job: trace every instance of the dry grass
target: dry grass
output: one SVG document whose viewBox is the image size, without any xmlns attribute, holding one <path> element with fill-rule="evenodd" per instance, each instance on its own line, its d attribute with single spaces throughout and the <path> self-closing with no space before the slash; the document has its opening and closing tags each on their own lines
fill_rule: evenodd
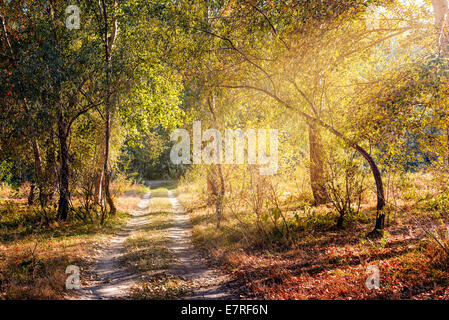
<svg viewBox="0 0 449 320">
<path fill-rule="evenodd" d="M 118 214 L 108 219 L 104 225 L 92 224 L 86 224 L 73 219 L 63 223 L 53 221 L 48 225 L 41 224 L 41 217 L 37 208 L 27 206 L 25 199 L 11 199 L 0 202 L 0 299 L 63 299 L 66 294 L 70 295 L 71 291 L 65 289 L 65 282 L 68 276 L 65 272 L 67 266 L 76 265 L 80 267 L 82 281 L 83 273 L 91 261 L 95 244 L 103 241 L 122 227 L 128 219 L 128 212 L 135 207 L 140 200 L 141 192 L 136 192 L 132 194 L 125 194 L 115 199 L 118 210 Z"/>
<path fill-rule="evenodd" d="M 386 234 L 381 240 L 368 240 L 364 235 L 372 230 L 374 222 L 374 203 L 366 199 L 360 215 L 347 217 L 345 230 L 335 229 L 335 215 L 324 207 L 315 208 L 315 214 L 298 215 L 297 221 L 290 215 L 291 207 L 287 200 L 284 207 L 286 218 L 291 221 L 291 232 L 293 236 L 287 240 L 277 235 L 269 225 L 264 228 L 269 232 L 272 242 L 260 241 L 266 237 L 256 226 L 255 215 L 241 208 L 238 219 L 229 209 L 229 202 L 225 212 L 226 216 L 222 228 L 217 231 L 213 208 L 204 205 L 204 199 L 197 194 L 201 186 L 186 184 L 182 189 L 179 199 L 189 211 L 194 227 L 194 239 L 197 246 L 201 247 L 214 263 L 227 271 L 235 281 L 238 288 L 236 293 L 250 299 L 449 299 L 449 258 L 437 244 L 429 238 L 425 231 L 439 229 L 439 234 L 443 236 L 448 220 L 441 217 L 441 212 L 429 210 L 423 211 L 421 205 L 425 207 L 430 199 L 419 201 L 420 206 L 416 205 L 418 198 L 407 199 L 401 198 L 397 202 L 402 209 L 391 210 Z M 380 271 L 380 290 L 369 290 L 364 283 L 370 274 L 366 272 L 369 265 L 377 266 Z M 417 180 L 417 184 L 409 184 L 400 191 L 406 194 L 409 190 L 421 188 L 431 180 L 426 176 Z M 447 240 L 442 241 L 449 247 Z"/>
<path fill-rule="evenodd" d="M 169 274 L 161 273 L 162 274 L 155 275 L 136 285 L 132 290 L 132 295 L 133 299 L 142 300 L 170 300 L 180 298 L 186 295 L 193 293 L 192 288 L 192 282 L 183 278 Z"/>
</svg>

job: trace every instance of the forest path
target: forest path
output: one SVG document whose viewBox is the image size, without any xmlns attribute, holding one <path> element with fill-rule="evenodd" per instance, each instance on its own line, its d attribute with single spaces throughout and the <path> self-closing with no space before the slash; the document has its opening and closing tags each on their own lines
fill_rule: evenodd
<svg viewBox="0 0 449 320">
<path fill-rule="evenodd" d="M 199 253 L 194 247 L 192 243 L 192 228 L 189 217 L 180 203 L 173 193 L 169 189 L 168 197 L 171 203 L 174 216 L 173 225 L 168 229 L 171 241 L 169 246 L 175 257 L 175 261 L 169 270 L 171 274 L 185 278 L 193 282 L 193 295 L 183 297 L 183 299 L 219 300 L 230 299 L 237 299 L 237 297 L 231 294 L 226 284 L 229 280 L 228 277 L 217 270 L 207 267 L 206 261 L 201 257 Z"/>
<path fill-rule="evenodd" d="M 79 299 L 95 300 L 102 299 L 126 299 L 132 286 L 140 279 L 140 275 L 131 270 L 122 263 L 125 253 L 124 243 L 127 238 L 142 228 L 147 224 L 146 213 L 148 209 L 150 201 L 151 191 L 142 196 L 142 199 L 136 209 L 131 213 L 131 217 L 127 224 L 111 239 L 106 243 L 105 247 L 101 249 L 96 259 L 96 263 L 92 272 L 95 280 L 89 282 L 88 286 L 78 289 Z"/>
<path fill-rule="evenodd" d="M 127 238 L 150 226 L 151 222 L 148 218 L 148 214 L 151 204 L 151 190 L 142 197 L 137 209 L 131 212 L 131 217 L 127 224 L 100 249 L 93 268 L 89 273 L 94 280 L 87 281 L 87 286 L 77 290 L 79 300 L 130 299 L 131 288 L 144 278 L 140 273 L 129 268 L 124 262 L 126 258 L 125 242 Z M 172 223 L 166 229 L 169 240 L 168 246 L 174 257 L 174 261 L 168 269 L 166 273 L 186 279 L 192 282 L 192 294 L 180 298 L 183 299 L 237 299 L 237 297 L 231 294 L 227 285 L 229 281 L 228 277 L 217 270 L 207 267 L 206 262 L 192 244 L 192 228 L 189 217 L 171 190 L 169 189 L 166 199 L 170 202 L 173 215 Z M 164 180 L 147 181 L 147 185 L 151 188 L 162 185 L 169 182 Z"/>
</svg>

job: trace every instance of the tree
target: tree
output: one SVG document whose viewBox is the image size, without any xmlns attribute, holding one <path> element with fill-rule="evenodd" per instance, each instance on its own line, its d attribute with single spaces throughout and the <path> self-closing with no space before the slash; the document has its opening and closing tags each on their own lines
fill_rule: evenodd
<svg viewBox="0 0 449 320">
<path fill-rule="evenodd" d="M 106 76 L 105 91 L 105 110 L 104 114 L 105 121 L 104 146 L 103 171 L 100 177 L 100 181 L 103 181 L 103 188 L 110 210 L 110 214 L 115 214 L 116 208 L 112 199 L 110 189 L 109 160 L 110 131 L 111 129 L 111 114 L 113 111 L 113 107 L 111 85 L 111 77 L 110 72 L 113 47 L 117 37 L 118 25 L 116 16 L 112 17 L 111 23 L 112 27 L 111 33 L 109 33 L 109 20 L 108 9 L 105 0 L 101 0 L 101 6 L 99 5 L 99 16 L 103 19 L 99 21 L 103 26 L 103 40 L 106 71 L 105 69 Z M 117 10 L 117 1 L 114 0 L 113 6 L 113 10 Z M 100 193 L 100 200 L 101 198 L 101 191 Z M 102 179 L 103 175 L 105 179 Z"/>
<path fill-rule="evenodd" d="M 374 33 L 366 31 L 364 20 L 360 20 L 365 3 L 352 1 L 340 3 L 311 1 L 299 7 L 270 3 L 230 2 L 222 8 L 217 2 L 212 10 L 214 23 L 206 27 L 200 23 L 194 24 L 190 27 L 208 40 L 209 45 L 206 50 L 208 55 L 215 55 L 212 60 L 216 67 L 208 66 L 223 77 L 216 76 L 207 86 L 234 89 L 242 89 L 256 91 L 271 98 L 279 105 L 300 115 L 309 125 L 309 134 L 311 145 L 311 177 L 316 203 L 322 202 L 324 197 L 320 181 L 324 174 L 321 167 L 322 157 L 319 135 L 313 128 L 325 129 L 340 138 L 357 151 L 368 163 L 371 168 L 377 191 L 377 206 L 376 231 L 384 228 L 384 215 L 382 211 L 385 204 L 383 187 L 381 175 L 374 158 L 360 145 L 325 121 L 332 119 L 331 107 L 340 104 L 339 111 L 344 111 L 341 99 L 347 100 L 344 95 L 337 94 L 330 100 L 331 93 L 336 93 L 343 69 L 354 59 L 359 59 L 368 50 L 377 44 L 394 36 L 405 32 L 407 28 L 391 28 Z"/>
<path fill-rule="evenodd" d="M 65 6 L 52 2 L 45 4 L 27 3 L 23 2 L 16 6 L 11 5 L 6 7 L 11 14 L 10 18 L 17 23 L 23 25 L 18 32 L 22 41 L 10 42 L 13 66 L 8 82 L 12 87 L 12 96 L 16 97 L 18 102 L 17 107 L 25 110 L 26 120 L 32 121 L 32 128 L 37 128 L 37 132 L 49 132 L 52 138 L 52 125 L 56 122 L 56 135 L 58 140 L 59 178 L 59 190 L 58 217 L 63 220 L 67 219 L 69 208 L 70 186 L 70 153 L 68 143 L 72 126 L 80 117 L 99 105 L 92 97 L 97 87 L 95 81 L 97 73 L 94 64 L 98 62 L 97 57 L 98 52 L 95 48 L 95 44 L 86 33 L 70 32 L 63 23 L 65 14 Z M 37 140 L 33 140 L 32 144 L 35 160 L 35 170 L 38 181 L 42 181 L 43 171 L 42 158 Z M 47 161 L 53 161 L 50 149 Z M 22 9 L 25 4 L 28 10 Z"/>
</svg>

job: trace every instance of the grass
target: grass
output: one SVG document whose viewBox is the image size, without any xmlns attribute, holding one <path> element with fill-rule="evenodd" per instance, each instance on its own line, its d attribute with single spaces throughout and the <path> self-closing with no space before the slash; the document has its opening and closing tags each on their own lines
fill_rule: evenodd
<svg viewBox="0 0 449 320">
<path fill-rule="evenodd" d="M 37 208 L 27 206 L 25 199 L 14 199 L 8 198 L 0 202 L 0 299 L 62 299 L 73 292 L 65 289 L 65 282 L 68 276 L 65 272 L 68 265 L 80 266 L 82 282 L 83 273 L 90 265 L 95 245 L 105 240 L 116 232 L 125 224 L 129 217 L 128 212 L 138 204 L 143 189 L 135 186 L 136 192 L 132 194 L 125 194 L 117 197 L 115 201 L 119 212 L 114 216 L 109 218 L 104 225 L 94 224 L 86 224 L 80 221 L 71 219 L 62 223 L 54 220 L 48 225 L 41 224 L 41 217 Z"/>
<path fill-rule="evenodd" d="M 273 228 L 273 223 L 262 221 L 262 228 L 257 228 L 258 222 L 255 214 L 243 207 L 229 207 L 236 203 L 236 199 L 228 200 L 221 229 L 216 229 L 214 208 L 206 206 L 203 198 L 196 185 L 186 185 L 179 197 L 185 208 L 189 211 L 194 228 L 194 241 L 214 262 L 217 266 L 227 271 L 237 286 L 237 293 L 249 299 L 449 299 L 449 259 L 433 240 L 428 238 L 422 227 L 429 229 L 438 228 L 441 234 L 445 232 L 445 225 L 441 223 L 441 216 L 432 212 L 423 212 L 419 207 L 413 206 L 411 201 L 401 200 L 401 206 L 409 212 L 401 210 L 392 212 L 385 236 L 377 240 L 369 240 L 364 236 L 373 229 L 374 215 L 371 204 L 367 203 L 360 214 L 346 217 L 344 230 L 335 229 L 336 215 L 325 207 L 316 208 L 314 213 L 301 211 L 296 218 L 290 202 L 289 209 L 282 208 L 290 227 L 290 238 L 284 237 Z M 369 265 L 377 266 L 380 271 L 380 290 L 369 290 L 364 283 L 370 275 L 367 271 Z M 449 247 L 448 239 L 443 241 Z"/>
<path fill-rule="evenodd" d="M 37 207 L 26 206 L 26 198 L 17 196 L 18 192 L 14 192 L 14 197 L 8 197 L 12 190 L 3 190 L 4 200 L 0 201 L 0 299 L 62 299 L 74 293 L 65 289 L 65 283 L 68 276 L 65 272 L 68 265 L 80 266 L 82 283 L 84 272 L 92 266 L 94 249 L 123 227 L 129 218 L 128 212 L 135 210 L 141 200 L 141 196 L 149 191 L 149 187 L 138 185 L 129 185 L 114 199 L 119 212 L 114 216 L 109 218 L 104 225 L 90 224 L 74 219 L 62 223 L 52 219 L 50 224 L 41 224 L 42 218 Z M 133 289 L 134 299 L 169 299 L 183 296 L 191 292 L 191 281 L 164 273 L 175 259 L 169 248 L 168 229 L 172 222 L 171 204 L 168 197 L 168 189 L 177 194 L 175 182 L 166 182 L 151 191 L 150 207 L 146 213 L 148 224 L 125 241 L 126 252 L 125 263 L 144 275 L 144 280 Z M 56 212 L 49 212 L 54 216 Z"/>
<path fill-rule="evenodd" d="M 410 196 L 409 190 L 418 188 L 410 183 L 405 186 L 403 196 L 397 202 L 401 209 L 389 208 L 389 225 L 383 238 L 375 240 L 366 239 L 365 234 L 372 229 L 374 218 L 373 205 L 367 200 L 360 214 L 346 217 L 344 230 L 335 229 L 336 214 L 327 206 L 316 208 L 297 204 L 289 197 L 281 207 L 289 229 L 289 237 L 278 220 L 277 229 L 271 220 L 264 220 L 243 206 L 236 205 L 238 199 L 227 200 L 221 229 L 216 229 L 215 209 L 205 204 L 204 193 L 196 185 L 184 185 L 179 193 L 175 182 L 168 182 L 151 190 L 150 207 L 145 214 L 149 223 L 141 230 L 126 240 L 126 263 L 145 277 L 133 289 L 133 299 L 175 299 L 191 293 L 193 284 L 188 280 L 170 275 L 166 272 L 175 259 L 169 248 L 168 230 L 173 220 L 168 192 L 172 191 L 188 211 L 193 225 L 194 244 L 208 256 L 213 264 L 227 272 L 235 284 L 235 293 L 249 299 L 449 299 L 449 259 L 423 229 L 438 231 L 444 245 L 449 247 L 448 241 L 445 237 L 447 218 L 444 212 L 449 202 L 446 194 Z M 81 272 L 90 266 L 94 246 L 113 234 L 126 223 L 130 211 L 135 209 L 148 188 L 141 186 L 134 186 L 115 199 L 120 213 L 107 221 L 105 225 L 87 224 L 74 220 L 63 223 L 54 221 L 48 225 L 41 225 L 41 217 L 37 208 L 26 206 L 26 199 L 8 198 L 0 201 L 0 299 L 61 299 L 73 292 L 65 290 L 66 266 L 73 265 L 81 266 Z M 369 290 L 365 284 L 370 264 L 378 267 L 380 272 L 380 290 Z"/>
</svg>

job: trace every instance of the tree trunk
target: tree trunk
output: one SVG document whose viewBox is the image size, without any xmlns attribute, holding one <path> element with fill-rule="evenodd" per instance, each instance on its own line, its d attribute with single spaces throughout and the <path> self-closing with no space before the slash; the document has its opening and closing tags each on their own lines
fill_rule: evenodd
<svg viewBox="0 0 449 320">
<path fill-rule="evenodd" d="M 102 195 L 103 175 L 103 170 L 104 164 L 102 160 L 100 164 L 101 166 L 102 167 L 98 169 L 96 175 L 95 174 L 94 198 L 95 200 L 98 204 L 102 202 Z M 103 156 L 104 155 L 100 156 L 103 157 Z"/>
<path fill-rule="evenodd" d="M 213 165 L 212 167 L 211 178 L 208 171 L 208 187 L 210 186 L 213 191 L 213 198 L 216 207 L 217 229 L 220 228 L 223 215 L 223 203 L 225 192 L 225 185 L 221 162 Z M 216 110 L 215 97 L 212 92 L 208 99 L 207 103 L 213 119 L 216 128 L 220 129 L 217 117 L 215 112 Z"/>
<path fill-rule="evenodd" d="M 212 172 L 212 170 L 208 170 L 206 179 L 207 181 L 207 203 L 208 205 L 212 205 L 215 201 L 215 199 L 217 195 L 216 186 Z"/>
<path fill-rule="evenodd" d="M 447 31 L 449 20 L 448 8 L 449 8 L 447 0 L 432 0 L 432 3 L 434 11 L 435 21 L 435 25 L 439 34 L 437 45 L 437 47 L 441 53 L 446 54 L 449 50 L 448 46 L 449 42 L 449 34 Z"/>
<path fill-rule="evenodd" d="M 383 232 L 385 221 L 385 213 L 382 211 L 385 205 L 385 201 L 384 192 L 381 174 L 372 156 L 368 154 L 365 150 L 356 144 L 353 144 L 353 148 L 354 148 L 366 159 L 369 164 L 373 174 L 374 179 L 376 184 L 377 196 L 377 209 L 375 229 L 373 230 L 372 234 L 378 234 Z"/>
<path fill-rule="evenodd" d="M 102 135 L 100 140 L 99 138 L 98 144 L 100 145 L 99 160 L 98 165 L 94 179 L 95 179 L 94 193 L 94 197 L 95 201 L 99 204 L 102 202 L 103 198 L 102 199 L 103 193 L 103 188 L 102 188 L 104 176 L 104 168 L 105 146 L 105 140 L 103 136 Z"/>
<path fill-rule="evenodd" d="M 221 164 L 218 164 L 216 169 L 219 177 L 220 182 L 220 186 L 216 203 L 216 209 L 217 225 L 217 229 L 220 228 L 223 215 L 223 203 L 225 192 L 224 178 L 223 175 Z"/>
<path fill-rule="evenodd" d="M 110 214 L 116 214 L 116 208 L 110 193 L 110 186 L 109 165 L 108 161 L 109 155 L 110 133 L 111 122 L 110 107 L 110 91 L 108 88 L 108 95 L 106 104 L 105 125 L 105 145 L 104 162 L 103 171 L 104 193 L 108 204 L 110 209 Z M 107 71 L 107 85 L 109 89 L 109 71 Z"/>
<path fill-rule="evenodd" d="M 446 159 L 448 167 L 449 165 L 449 125 L 447 125 L 446 128 L 446 136 L 447 142 L 446 140 L 447 152 L 446 150 L 447 154 L 447 158 Z"/>
<path fill-rule="evenodd" d="M 106 91 L 105 114 L 105 151 L 103 171 L 104 179 L 104 193 L 112 215 L 116 213 L 116 208 L 110 193 L 110 186 L 109 165 L 108 161 L 109 155 L 110 133 L 111 127 L 111 112 L 112 108 L 111 97 L 111 83 L 110 68 L 112 47 L 113 47 L 117 33 L 117 19 L 115 18 L 112 25 L 113 28 L 111 37 L 108 36 L 108 17 L 106 5 L 104 0 L 102 0 L 102 6 L 104 26 L 104 44 L 105 50 L 106 72 Z M 114 1 L 114 6 L 117 7 L 117 1 Z"/>
<path fill-rule="evenodd" d="M 167 172 L 169 177 L 172 178 L 172 174 L 170 166 L 170 163 L 167 159 L 166 163 L 167 167 Z"/>
<path fill-rule="evenodd" d="M 110 182 L 109 173 L 107 172 L 105 172 L 104 177 L 104 186 L 105 196 L 109 206 L 110 210 L 110 214 L 114 215 L 115 214 L 117 210 L 113 201 L 112 196 L 110 191 L 110 187 L 109 180 Z"/>
<path fill-rule="evenodd" d="M 27 204 L 30 206 L 34 204 L 34 196 L 35 184 L 31 184 L 30 189 L 29 195 L 27 200 Z"/>
<path fill-rule="evenodd" d="M 48 184 L 45 196 L 45 200 L 49 200 L 53 199 L 56 194 L 58 190 L 58 170 L 56 164 L 55 148 L 54 139 L 54 131 L 51 125 L 50 131 L 50 135 L 47 141 L 46 148 L 46 164 L 45 175 L 46 183 Z"/>
<path fill-rule="evenodd" d="M 31 135 L 31 146 L 33 151 L 34 163 L 34 170 L 36 183 L 41 194 L 43 186 L 43 182 L 44 176 L 43 178 L 42 159 L 40 149 L 37 139 L 34 132 L 32 130 Z M 32 189 L 28 199 L 28 202 L 30 205 L 34 203 L 34 191 L 35 185 Z M 30 108 L 26 99 L 23 99 L 23 104 L 26 112 L 30 117 Z"/>
<path fill-rule="evenodd" d="M 32 136 L 32 146 L 34 158 L 35 174 L 36 183 L 38 187 L 39 193 L 39 197 L 43 196 L 42 195 L 43 185 L 43 180 L 42 159 L 40 150 L 39 145 L 36 138 Z M 35 185 L 32 185 L 28 199 L 28 204 L 30 205 L 34 204 L 34 193 Z"/>
<path fill-rule="evenodd" d="M 448 29 L 449 25 L 449 6 L 447 0 L 432 0 L 433 10 L 434 8 L 435 24 L 436 28 L 439 35 L 438 37 L 437 46 L 438 50 L 441 54 L 446 55 L 449 51 L 449 34 Z M 446 127 L 447 145 L 449 151 L 449 126 Z M 449 166 L 449 154 L 446 159 Z"/>
<path fill-rule="evenodd" d="M 108 160 L 109 156 L 110 132 L 111 123 L 110 106 L 109 98 L 107 98 L 106 106 L 105 123 L 105 142 L 104 147 L 105 153 L 104 151 L 103 171 L 102 175 L 103 181 L 103 188 L 104 194 L 110 210 L 110 214 L 116 214 L 116 208 L 111 195 L 110 188 L 109 164 Z M 109 79 L 109 71 L 107 77 Z M 109 80 L 107 80 L 108 84 Z M 109 83 L 108 85 L 109 88 Z M 109 97 L 109 92 L 108 95 Z M 101 191 L 100 194 L 101 196 Z"/>
<path fill-rule="evenodd" d="M 310 175 L 311 187 L 314 199 L 316 205 L 327 203 L 329 198 L 327 190 L 325 184 L 325 166 L 323 146 L 321 138 L 319 131 L 314 123 L 309 123 L 309 137 L 310 159 Z"/>
<path fill-rule="evenodd" d="M 60 164 L 60 181 L 58 211 L 58 219 L 62 220 L 66 220 L 68 215 L 69 203 L 69 172 L 68 157 L 67 134 L 66 127 L 63 121 L 62 111 L 61 110 L 58 116 L 58 136 L 59 142 Z"/>
<path fill-rule="evenodd" d="M 223 215 L 223 201 L 225 193 L 225 185 L 224 178 L 221 165 L 219 164 L 214 164 L 211 168 L 207 173 L 207 183 L 208 205 L 215 204 L 215 211 L 217 222 L 217 228 L 220 228 L 221 223 Z"/>
<path fill-rule="evenodd" d="M 343 226 L 344 219 L 344 215 L 340 215 L 337 221 L 337 228 L 342 228 Z"/>
<path fill-rule="evenodd" d="M 32 142 L 34 158 L 35 168 L 37 183 L 42 177 L 42 159 L 40 150 L 39 145 L 36 139 L 34 138 L 32 138 Z"/>
</svg>

